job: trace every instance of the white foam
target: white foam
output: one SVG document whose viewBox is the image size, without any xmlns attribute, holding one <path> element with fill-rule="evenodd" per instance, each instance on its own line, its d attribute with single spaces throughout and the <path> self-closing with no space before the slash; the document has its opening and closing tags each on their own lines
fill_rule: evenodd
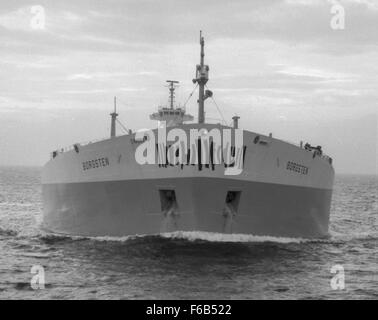
<svg viewBox="0 0 378 320">
<path fill-rule="evenodd" d="M 378 232 L 365 232 L 355 233 L 345 234 L 337 232 L 333 232 L 332 231 L 330 240 L 333 241 L 337 241 L 346 242 L 356 240 L 361 240 L 378 239 Z"/>
<path fill-rule="evenodd" d="M 124 242 L 137 239 L 140 238 L 151 236 L 152 235 L 131 235 L 127 236 L 123 236 L 119 237 L 111 236 L 103 236 L 89 237 L 85 237 L 83 238 L 99 241 L 109 241 L 120 242 Z"/>
<path fill-rule="evenodd" d="M 249 242 L 262 242 L 289 243 L 300 243 L 314 241 L 310 239 L 281 237 L 265 236 L 257 236 L 246 234 L 228 234 L 208 232 L 194 231 L 176 231 L 174 232 L 157 234 L 143 235 L 134 235 L 118 237 L 110 236 L 83 237 L 77 236 L 69 236 L 70 238 L 75 239 L 89 239 L 97 241 L 105 241 L 124 242 L 141 238 L 154 236 L 169 239 L 181 239 L 191 241 L 197 241 L 199 240 L 213 242 L 232 242 L 236 243 Z"/>
<path fill-rule="evenodd" d="M 191 241 L 201 240 L 213 242 L 264 242 L 287 243 L 299 243 L 306 242 L 311 240 L 300 238 L 275 237 L 271 236 L 258 236 L 247 234 L 228 234 L 207 232 L 191 231 L 176 231 L 178 232 L 166 233 L 160 235 L 165 238 L 180 239 L 185 239 Z"/>
<path fill-rule="evenodd" d="M 154 234 L 141 234 L 117 237 L 115 236 L 78 236 L 66 234 L 41 231 L 39 236 L 48 237 L 66 238 L 74 240 L 90 240 L 108 242 L 124 242 L 151 237 L 159 237 L 167 239 L 180 239 L 194 242 L 195 241 L 221 242 L 226 243 L 226 242 L 239 243 L 280 243 L 284 244 L 295 243 L 299 244 L 304 243 L 322 242 L 327 243 L 337 241 L 345 242 L 353 240 L 376 239 L 378 238 L 378 234 L 361 233 L 348 235 L 332 232 L 330 238 L 318 239 L 295 238 L 285 237 L 263 236 L 259 236 L 248 234 L 228 234 L 197 231 L 177 231 L 168 233 Z"/>
<path fill-rule="evenodd" d="M 301 243 L 311 241 L 310 239 L 281 237 L 265 236 L 257 236 L 246 234 L 228 234 L 208 232 L 192 231 L 177 231 L 175 232 L 145 235 L 132 235 L 119 237 L 111 236 L 78 236 L 55 233 L 44 233 L 44 236 L 51 236 L 59 238 L 69 238 L 73 240 L 88 240 L 116 242 L 124 242 L 141 238 L 154 236 L 155 237 L 160 237 L 168 239 L 181 239 L 191 241 L 197 241 L 199 240 L 213 242 L 232 242 L 236 243 L 251 242 L 257 242 L 294 243 Z"/>
<path fill-rule="evenodd" d="M 60 238 L 64 239 L 65 238 L 73 240 L 91 240 L 103 242 L 124 242 L 140 238 L 152 236 L 158 236 L 158 234 L 154 235 L 140 235 L 118 236 L 120 237 L 114 236 L 87 236 L 73 235 L 48 231 L 41 231 L 41 236 L 48 238 L 49 237 Z"/>
</svg>

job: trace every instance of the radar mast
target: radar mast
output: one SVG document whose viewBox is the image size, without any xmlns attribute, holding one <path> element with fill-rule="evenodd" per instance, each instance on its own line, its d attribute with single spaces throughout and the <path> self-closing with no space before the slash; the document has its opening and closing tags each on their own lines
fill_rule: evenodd
<svg viewBox="0 0 378 320">
<path fill-rule="evenodd" d="M 205 121 L 204 102 L 208 97 L 212 97 L 212 93 L 209 89 L 205 91 L 205 86 L 208 81 L 209 66 L 204 64 L 204 58 L 205 54 L 204 51 L 204 47 L 205 43 L 204 38 L 202 35 L 202 31 L 200 31 L 200 43 L 201 47 L 200 60 L 200 64 L 196 66 L 196 77 L 193 81 L 193 83 L 197 83 L 199 87 L 198 110 L 198 123 L 203 124 Z"/>
<path fill-rule="evenodd" d="M 150 115 L 150 120 L 165 121 L 167 127 L 182 125 L 186 121 L 192 121 L 194 117 L 186 113 L 185 107 L 175 106 L 175 89 L 178 87 L 179 81 L 173 80 L 167 80 L 169 91 L 169 102 L 168 106 L 159 106 L 158 111 Z"/>
</svg>

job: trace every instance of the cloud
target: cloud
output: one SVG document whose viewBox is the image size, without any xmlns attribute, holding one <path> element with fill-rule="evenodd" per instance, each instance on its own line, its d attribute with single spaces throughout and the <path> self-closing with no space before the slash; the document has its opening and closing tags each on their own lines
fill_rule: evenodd
<svg viewBox="0 0 378 320">
<path fill-rule="evenodd" d="M 0 15 L 0 26 L 6 29 L 13 30 L 30 31 L 32 30 L 31 25 L 31 20 L 33 16 L 31 12 L 31 7 L 24 7 L 17 9 L 17 10 L 6 13 Z"/>
<path fill-rule="evenodd" d="M 294 76 L 300 76 L 321 79 L 331 81 L 350 81 L 355 79 L 357 77 L 354 75 L 349 74 L 334 72 L 325 70 L 317 69 L 313 69 L 299 66 L 295 66 L 293 67 L 283 68 L 282 70 L 276 71 L 279 73 Z"/>
<path fill-rule="evenodd" d="M 86 80 L 94 78 L 93 77 L 93 75 L 87 74 L 73 74 L 66 78 L 69 80 L 78 80 L 82 79 Z"/>
<path fill-rule="evenodd" d="M 368 9 L 373 10 L 378 10 L 378 2 L 375 0 L 342 0 L 341 3 L 345 3 L 355 5 L 363 5 L 367 7 Z M 337 0 L 332 0 L 335 1 Z"/>
<path fill-rule="evenodd" d="M 63 4 L 52 1 L 42 1 L 46 14 L 46 30 L 43 34 L 34 31 L 31 38 L 30 20 L 32 16 L 28 5 L 0 15 L 0 25 L 11 31 L 28 31 L 29 37 L 18 36 L 18 44 L 22 42 L 33 50 L 90 50 L 102 51 L 115 50 L 122 51 L 135 50 L 139 51 L 154 50 L 155 47 L 173 43 L 192 43 L 198 39 L 198 29 L 202 28 L 211 39 L 263 39 L 292 44 L 306 44 L 310 50 L 322 51 L 325 53 L 346 55 L 363 50 L 375 50 L 377 44 L 375 40 L 378 23 L 378 4 L 371 0 L 340 0 L 346 11 L 346 30 L 334 31 L 330 26 L 332 15 L 330 9 L 334 1 L 320 0 L 273 0 L 243 1 L 239 0 L 230 2 L 225 0 L 202 2 L 198 0 L 189 1 L 175 0 L 167 0 L 160 4 L 153 1 L 113 1 L 109 4 L 96 0 L 92 2 L 67 0 Z M 3 33 L 4 39 L 12 47 L 18 46 L 12 42 L 14 35 Z"/>
<path fill-rule="evenodd" d="M 141 88 L 125 87 L 121 87 L 119 88 L 99 89 L 79 90 L 68 90 L 60 91 L 60 93 L 67 94 L 78 94 L 82 95 L 97 94 L 102 94 L 111 93 L 119 91 L 124 92 L 139 92 L 144 91 L 147 89 L 145 88 Z"/>
<path fill-rule="evenodd" d="M 69 0 L 65 1 L 45 0 L 37 1 L 45 8 L 46 20 L 45 30 L 35 30 L 30 27 L 30 2 L 26 0 L 0 2 L 0 106 L 2 131 L 15 133 L 9 139 L 15 146 L 21 143 L 17 140 L 25 134 L 21 124 L 27 123 L 34 133 L 29 138 L 34 143 L 44 138 L 52 147 L 97 137 L 97 131 L 108 134 L 108 114 L 113 104 L 113 96 L 118 96 L 121 114 L 134 128 L 154 126 L 147 116 L 159 105 L 167 103 L 168 95 L 165 80 L 170 78 L 180 80 L 181 84 L 176 96 L 178 104 L 184 102 L 193 89 L 192 78 L 199 59 L 198 32 L 203 29 L 206 40 L 206 61 L 210 66 L 210 80 L 208 85 L 227 120 L 237 113 L 241 116 L 243 127 L 259 132 L 274 131 L 283 138 L 297 141 L 299 136 L 311 133 L 313 140 L 325 140 L 320 128 L 323 123 L 331 128 L 333 123 L 356 119 L 362 116 L 378 114 L 378 94 L 376 87 L 378 80 L 378 47 L 377 40 L 378 20 L 377 1 L 365 0 L 338 0 L 346 9 L 346 30 L 333 31 L 330 26 L 332 1 L 324 0 L 208 0 L 167 0 L 160 2 L 153 0 Z M 216 108 L 211 101 L 206 101 L 206 116 L 219 119 Z M 195 115 L 198 109 L 195 94 L 185 107 Z M 75 133 L 71 132 L 73 118 L 77 118 Z M 22 158 L 14 148 L 12 158 Z M 29 157 L 37 159 L 42 157 L 31 152 Z M 365 132 L 365 128 L 360 124 L 355 128 Z M 93 114 L 96 119 L 87 120 Z M 53 118 L 53 124 L 47 124 Z"/>
<path fill-rule="evenodd" d="M 68 76 L 66 80 L 80 80 L 101 79 L 105 79 L 123 77 L 144 76 L 153 76 L 158 74 L 157 72 L 153 71 L 149 71 L 127 72 L 119 72 L 116 71 L 112 72 L 105 72 L 85 73 L 73 74 Z"/>
</svg>

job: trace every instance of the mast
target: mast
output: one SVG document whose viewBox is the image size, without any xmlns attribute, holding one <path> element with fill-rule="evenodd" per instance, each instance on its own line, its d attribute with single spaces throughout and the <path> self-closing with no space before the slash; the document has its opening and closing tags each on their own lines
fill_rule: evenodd
<svg viewBox="0 0 378 320">
<path fill-rule="evenodd" d="M 170 109 L 173 110 L 174 108 L 174 95 L 176 87 L 176 84 L 180 83 L 178 82 L 180 81 L 168 80 L 165 82 L 169 83 L 170 99 Z"/>
<path fill-rule="evenodd" d="M 201 48 L 200 63 L 196 68 L 196 77 L 197 78 L 193 79 L 193 83 L 198 83 L 199 87 L 198 112 L 198 123 L 205 123 L 204 104 L 205 99 L 213 95 L 212 94 L 211 92 L 207 90 L 205 94 L 205 86 L 208 81 L 208 76 L 209 66 L 204 64 L 204 47 L 205 41 L 204 43 L 204 38 L 202 35 L 202 31 L 200 31 L 200 42 Z"/>
<path fill-rule="evenodd" d="M 115 137 L 116 135 L 116 122 L 118 114 L 116 112 L 116 97 L 114 97 L 114 112 L 110 114 L 111 116 L 111 138 Z"/>
</svg>

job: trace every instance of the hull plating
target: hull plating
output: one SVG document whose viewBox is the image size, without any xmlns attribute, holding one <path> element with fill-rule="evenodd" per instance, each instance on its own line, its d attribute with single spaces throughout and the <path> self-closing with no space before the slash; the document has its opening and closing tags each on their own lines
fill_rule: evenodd
<svg viewBox="0 0 378 320">
<path fill-rule="evenodd" d="M 55 232 L 88 236 L 120 236 L 140 234 L 153 234 L 180 230 L 185 231 L 200 231 L 230 233 L 242 233 L 286 237 L 297 237 L 310 238 L 327 236 L 332 189 L 325 189 L 229 179 L 197 177 L 198 178 L 178 178 L 111 181 L 76 183 L 43 184 L 44 212 L 44 227 Z M 162 206 L 161 190 L 175 190 L 177 208 L 173 212 L 167 213 Z M 226 197 L 229 191 L 238 192 L 238 202 L 231 214 L 225 214 Z"/>
</svg>

